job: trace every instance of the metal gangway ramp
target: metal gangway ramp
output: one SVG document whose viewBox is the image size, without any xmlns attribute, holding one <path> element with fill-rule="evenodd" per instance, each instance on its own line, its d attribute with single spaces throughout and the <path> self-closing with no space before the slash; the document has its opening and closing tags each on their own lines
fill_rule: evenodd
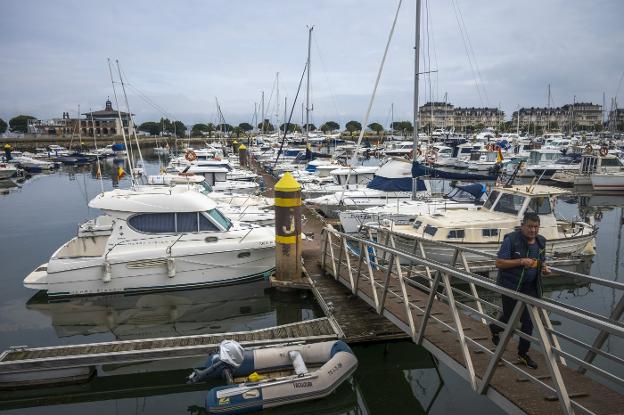
<svg viewBox="0 0 624 415">
<path fill-rule="evenodd" d="M 479 256 L 490 262 L 495 259 L 493 255 L 444 243 L 438 243 L 418 238 L 407 239 L 385 227 L 370 225 L 359 235 L 344 234 L 327 225 L 322 232 L 320 265 L 322 272 L 333 277 L 408 334 L 416 344 L 423 346 L 441 361 L 465 378 L 476 392 L 487 396 L 508 413 L 545 414 L 624 414 L 624 382 L 620 376 L 624 371 L 624 350 L 609 352 L 601 348 L 609 336 L 624 337 L 624 325 L 619 322 L 624 306 L 622 298 L 611 316 L 603 316 L 550 299 L 532 297 L 498 286 L 489 279 L 471 271 L 469 259 Z M 583 330 L 589 330 L 597 335 L 591 345 L 552 327 L 550 314 L 571 320 Z M 514 336 L 520 336 L 532 342 L 531 356 L 540 366 L 534 370 L 519 365 Z M 503 294 L 518 300 L 507 326 L 493 318 L 501 308 L 491 300 Z M 551 267 L 557 273 L 624 292 L 624 284 Z M 534 323 L 533 336 L 528 336 L 514 328 L 525 307 Z M 501 334 L 499 346 L 494 347 L 487 324 L 496 322 L 505 329 Z M 434 245 L 450 254 L 446 264 L 426 257 Z M 595 356 L 600 356 L 603 364 L 595 364 Z"/>
</svg>

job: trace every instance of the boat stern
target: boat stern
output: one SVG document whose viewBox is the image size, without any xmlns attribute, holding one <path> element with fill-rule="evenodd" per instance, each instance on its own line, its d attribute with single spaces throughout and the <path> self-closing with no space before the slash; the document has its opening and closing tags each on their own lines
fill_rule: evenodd
<svg viewBox="0 0 624 415">
<path fill-rule="evenodd" d="M 45 263 L 36 268 L 36 269 L 27 275 L 23 282 L 25 288 L 28 288 L 38 290 L 47 290 L 48 286 L 48 275 L 47 270 L 49 264 Z"/>
</svg>

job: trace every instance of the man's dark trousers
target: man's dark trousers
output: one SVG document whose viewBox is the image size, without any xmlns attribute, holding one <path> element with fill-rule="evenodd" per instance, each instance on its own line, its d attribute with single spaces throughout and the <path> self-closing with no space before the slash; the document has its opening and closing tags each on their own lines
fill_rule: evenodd
<svg viewBox="0 0 624 415">
<path fill-rule="evenodd" d="M 501 323 L 507 323 L 516 304 L 516 300 L 508 296 L 502 295 L 502 312 L 498 319 Z M 520 318 L 521 324 L 521 331 L 528 335 L 532 335 L 533 325 L 529 312 L 525 305 Z M 525 294 L 532 297 L 539 297 L 536 280 L 528 284 L 522 284 L 519 288 L 518 292 Z M 518 354 L 522 355 L 527 354 L 530 347 L 530 342 L 527 340 L 521 337 L 519 341 Z M 493 334 L 498 334 L 504 330 L 503 328 L 490 323 L 490 328 Z"/>
</svg>

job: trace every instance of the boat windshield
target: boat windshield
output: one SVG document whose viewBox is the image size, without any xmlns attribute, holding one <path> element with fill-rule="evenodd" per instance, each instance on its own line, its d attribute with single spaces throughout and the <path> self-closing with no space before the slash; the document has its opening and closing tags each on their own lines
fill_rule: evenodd
<svg viewBox="0 0 624 415">
<path fill-rule="evenodd" d="M 497 191 L 492 191 L 490 195 L 486 201 L 483 206 L 484 206 L 485 209 L 489 209 L 492 207 L 499 195 L 499 192 Z"/>
<path fill-rule="evenodd" d="M 225 216 L 217 209 L 211 209 L 206 212 L 211 218 L 226 230 L 229 230 L 232 225 L 231 221 Z"/>
<path fill-rule="evenodd" d="M 213 188 L 212 187 L 209 183 L 204 180 L 199 183 L 203 188 L 201 191 L 202 194 L 206 195 L 213 192 Z"/>
<path fill-rule="evenodd" d="M 536 213 L 539 215 L 550 214 L 552 211 L 551 207 L 550 198 L 546 196 L 541 196 L 537 197 L 532 197 L 527 208 L 527 212 L 531 212 Z"/>
<path fill-rule="evenodd" d="M 524 204 L 525 198 L 524 196 L 516 195 L 508 193 L 503 193 L 499 199 L 498 203 L 494 206 L 493 211 L 497 212 L 506 213 L 517 215 Z"/>
</svg>

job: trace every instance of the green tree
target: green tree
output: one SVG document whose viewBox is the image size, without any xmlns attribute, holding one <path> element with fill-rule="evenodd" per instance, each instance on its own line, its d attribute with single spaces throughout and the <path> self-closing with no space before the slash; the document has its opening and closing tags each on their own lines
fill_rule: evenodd
<svg viewBox="0 0 624 415">
<path fill-rule="evenodd" d="M 216 130 L 220 132 L 230 132 L 232 131 L 234 127 L 232 125 L 225 123 L 220 124 L 216 125 Z"/>
<path fill-rule="evenodd" d="M 0 134 L 5 133 L 7 129 L 8 125 L 7 124 L 4 120 L 0 118 Z"/>
<path fill-rule="evenodd" d="M 347 122 L 345 126 L 346 130 L 349 131 L 349 132 L 352 137 L 355 131 L 360 131 L 362 128 L 362 124 L 356 121 L 352 120 L 348 122 Z"/>
<path fill-rule="evenodd" d="M 288 132 L 290 132 L 301 131 L 301 127 L 296 124 L 292 123 L 288 124 Z M 279 126 L 280 131 L 284 131 L 286 124 L 287 123 L 284 123 Z"/>
<path fill-rule="evenodd" d="M 209 138 L 212 137 L 212 133 L 216 130 L 216 126 L 212 123 L 207 123 L 207 130 Z"/>
<path fill-rule="evenodd" d="M 233 134 L 237 137 L 235 138 L 240 138 L 240 136 L 243 131 L 239 126 L 234 126 L 232 129 Z"/>
<path fill-rule="evenodd" d="M 28 120 L 32 119 L 36 119 L 35 117 L 27 115 L 20 115 L 10 119 L 9 124 L 11 131 L 16 132 L 27 133 L 27 128 Z"/>
<path fill-rule="evenodd" d="M 192 128 L 191 133 L 193 136 L 200 136 L 204 135 L 201 133 L 207 133 L 208 131 L 208 127 L 206 124 L 200 123 L 196 123 L 198 124 L 194 124 Z"/>
<path fill-rule="evenodd" d="M 156 122 L 150 122 L 145 122 L 141 124 L 138 128 L 139 131 L 148 132 L 151 136 L 155 136 L 160 134 L 161 130 L 161 124 Z"/>
<path fill-rule="evenodd" d="M 395 132 L 399 132 L 403 135 L 405 136 L 409 133 L 413 133 L 413 127 L 411 122 L 409 121 L 397 121 L 392 123 L 391 127 Z"/>
<path fill-rule="evenodd" d="M 316 126 L 314 124 L 310 123 L 309 124 L 305 124 L 303 125 L 303 129 L 307 131 L 316 131 Z"/>
<path fill-rule="evenodd" d="M 334 131 L 340 129 L 340 125 L 337 123 L 333 121 L 328 121 L 321 125 L 320 129 L 325 133 Z"/>
<path fill-rule="evenodd" d="M 370 130 L 374 131 L 377 135 L 380 135 L 384 130 L 383 126 L 381 124 L 377 123 L 372 123 L 367 126 Z"/>
<path fill-rule="evenodd" d="M 172 122 L 167 118 L 161 118 L 159 122 L 161 130 L 161 132 L 165 133 L 173 134 L 174 128 Z"/>
<path fill-rule="evenodd" d="M 179 121 L 175 121 L 171 124 L 173 125 L 173 130 L 175 133 L 177 137 L 184 137 L 186 132 L 187 128 L 183 122 Z"/>
<path fill-rule="evenodd" d="M 268 119 L 265 119 L 264 122 L 259 123 L 257 127 L 260 130 L 266 132 L 273 132 L 275 129 L 275 127 L 270 123 Z M 264 128 L 263 126 L 264 124 Z"/>
<path fill-rule="evenodd" d="M 242 122 L 244 123 L 240 123 L 238 127 L 243 131 L 246 133 L 247 133 L 253 130 L 253 126 L 250 124 L 246 122 Z"/>
</svg>

